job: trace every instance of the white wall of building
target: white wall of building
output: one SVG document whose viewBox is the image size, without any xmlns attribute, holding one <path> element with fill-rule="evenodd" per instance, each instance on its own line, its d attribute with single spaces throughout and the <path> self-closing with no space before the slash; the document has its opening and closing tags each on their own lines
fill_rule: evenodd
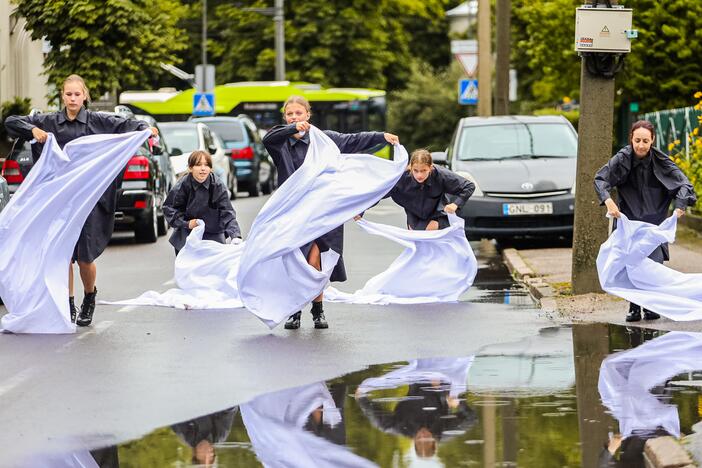
<svg viewBox="0 0 702 468">
<path fill-rule="evenodd" d="M 10 15 L 14 8 L 9 0 L 0 0 L 0 103 L 19 97 L 30 97 L 32 106 L 46 110 L 48 89 L 43 71 L 44 56 L 41 41 L 32 41 L 29 33 L 24 28 L 25 21 L 21 18 L 17 19 Z"/>
</svg>

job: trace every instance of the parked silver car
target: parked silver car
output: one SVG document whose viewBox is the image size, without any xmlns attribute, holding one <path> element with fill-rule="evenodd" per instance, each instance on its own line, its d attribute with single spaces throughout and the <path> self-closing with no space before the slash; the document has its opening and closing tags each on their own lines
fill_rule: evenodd
<svg viewBox="0 0 702 468">
<path fill-rule="evenodd" d="M 460 120 L 446 152 L 433 153 L 436 163 L 444 164 L 454 171 L 472 181 L 476 187 L 475 192 L 459 213 L 466 221 L 466 233 L 469 239 L 490 238 L 504 239 L 519 236 L 571 236 L 573 228 L 574 199 L 577 147 L 577 133 L 569 122 L 561 116 L 500 116 L 496 117 L 468 117 Z"/>
</svg>

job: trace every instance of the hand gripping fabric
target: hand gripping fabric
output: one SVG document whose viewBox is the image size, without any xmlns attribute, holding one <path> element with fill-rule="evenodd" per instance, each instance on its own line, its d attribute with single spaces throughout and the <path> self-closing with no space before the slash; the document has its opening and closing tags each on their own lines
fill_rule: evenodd
<svg viewBox="0 0 702 468">
<path fill-rule="evenodd" d="M 597 259 L 597 269 L 602 289 L 609 293 L 620 297 L 674 320 L 685 321 L 702 319 L 702 273 L 689 274 L 681 273 L 647 258 L 661 243 L 674 243 L 678 217 L 674 215 L 665 220 L 658 226 L 643 222 L 630 220 L 622 215 L 608 240 L 602 244 Z"/>
<path fill-rule="evenodd" d="M 68 270 L 70 261 L 84 222 L 103 193 L 150 134 L 148 130 L 117 135 L 95 135 L 83 137 L 70 142 L 61 151 L 53 135 L 49 134 L 40 158 L 0 216 L 0 243 L 3 247 L 3 254 L 0 258 L 0 294 L 9 312 L 1 320 L 3 330 L 15 333 L 75 333 L 75 325 L 71 323 L 68 304 Z"/>
<path fill-rule="evenodd" d="M 272 328 L 305 305 L 322 292 L 339 257 L 338 253 L 330 250 L 322 254 L 322 271 L 318 271 L 307 263 L 300 248 L 372 206 L 393 187 L 406 167 L 408 158 L 406 150 L 400 145 L 394 147 L 394 161 L 385 160 L 371 155 L 341 154 L 337 146 L 319 129 L 312 127 L 310 133 L 310 144 L 304 164 L 271 196 L 254 221 L 242 254 L 238 278 L 239 293 L 244 306 Z"/>
<path fill-rule="evenodd" d="M 357 222 L 367 233 L 384 237 L 406 248 L 386 270 L 372 278 L 359 290 L 352 294 L 344 293 L 332 287 L 325 289 L 325 299 L 334 302 L 366 304 L 406 304 L 457 301 L 460 295 L 472 286 L 477 270 L 477 261 L 464 232 L 464 220 L 451 213 L 449 217 L 450 226 L 445 229 L 433 231 L 414 231 L 367 221 L 362 219 Z"/>
</svg>

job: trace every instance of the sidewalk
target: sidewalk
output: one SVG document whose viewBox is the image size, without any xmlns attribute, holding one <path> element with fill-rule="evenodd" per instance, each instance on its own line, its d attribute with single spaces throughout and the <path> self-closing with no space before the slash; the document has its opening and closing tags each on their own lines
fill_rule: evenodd
<svg viewBox="0 0 702 468">
<path fill-rule="evenodd" d="M 510 248 L 503 251 L 504 261 L 516 279 L 526 284 L 532 294 L 539 302 L 544 312 L 556 321 L 579 322 L 606 322 L 624 324 L 625 315 L 628 309 L 628 301 L 606 294 L 589 294 L 574 296 L 571 293 L 572 248 L 515 249 Z M 687 273 L 702 273 L 702 235 L 682 226 L 678 231 L 676 243 L 670 245 L 671 261 L 665 264 L 676 270 Z M 702 327 L 699 322 L 674 322 L 664 318 L 653 322 L 638 322 L 636 326 L 656 325 L 656 328 L 684 329 L 700 331 Z"/>
</svg>

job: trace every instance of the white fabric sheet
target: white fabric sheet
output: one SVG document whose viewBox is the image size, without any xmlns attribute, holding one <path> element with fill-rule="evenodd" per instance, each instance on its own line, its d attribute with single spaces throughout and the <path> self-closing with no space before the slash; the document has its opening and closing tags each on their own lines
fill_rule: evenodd
<svg viewBox="0 0 702 468">
<path fill-rule="evenodd" d="M 662 402 L 650 392 L 653 387 L 664 383 L 670 378 L 682 373 L 702 369 L 702 334 L 696 333 L 670 332 L 633 349 L 610 356 L 604 360 L 601 366 L 598 387 L 603 404 L 608 407 L 619 423 L 621 435 L 625 438 L 636 432 L 652 431 L 660 427 L 676 437 L 680 437 L 680 422 L 676 406 Z"/>
<path fill-rule="evenodd" d="M 439 382 L 449 386 L 449 396 L 455 398 L 466 391 L 468 375 L 474 360 L 474 356 L 457 358 L 425 358 L 410 361 L 407 365 L 379 377 L 365 379 L 358 387 L 358 392 L 363 393 L 376 390 L 396 388 L 406 384 Z"/>
<path fill-rule="evenodd" d="M 341 415 L 324 383 L 313 384 L 263 395 L 247 403 L 240 405 L 242 419 L 254 449 L 260 461 L 267 467 L 301 467 L 327 467 L 331 468 L 346 467 L 375 467 L 375 464 L 354 454 L 345 447 L 334 444 L 303 429 L 311 413 L 321 407 L 323 423 L 332 427 L 341 422 Z"/>
<path fill-rule="evenodd" d="M 198 221 L 198 225 L 187 238 L 186 244 L 176 257 L 174 274 L 177 287 L 161 293 L 149 291 L 134 299 L 101 303 L 117 305 L 148 305 L 187 309 L 232 309 L 244 307 L 239 297 L 236 278 L 239 270 L 239 264 L 245 243 L 235 244 L 221 244 L 215 241 L 203 240 L 205 225 L 202 221 Z"/>
<path fill-rule="evenodd" d="M 322 254 L 322 271 L 318 271 L 309 265 L 299 249 L 303 246 L 344 223 L 373 205 L 392 188 L 407 166 L 407 151 L 400 145 L 394 147 L 394 161 L 385 160 L 371 155 L 341 154 L 337 146 L 319 129 L 312 127 L 310 133 L 310 145 L 303 165 L 271 196 L 254 221 L 242 254 L 238 277 L 239 293 L 244 305 L 272 329 L 322 292 L 338 259 L 338 253 L 330 250 Z"/>
<path fill-rule="evenodd" d="M 597 268 L 601 286 L 607 292 L 625 299 L 674 320 L 685 321 L 702 319 L 702 273 L 689 274 L 681 273 L 647 258 L 661 243 L 674 243 L 677 224 L 677 216 L 673 215 L 662 222 L 659 226 L 629 219 L 622 215 L 608 240 L 601 246 L 597 260 Z"/>
<path fill-rule="evenodd" d="M 406 248 L 387 269 L 369 280 L 364 287 L 352 294 L 342 292 L 333 287 L 328 287 L 325 291 L 325 301 L 366 304 L 406 304 L 457 301 L 460 295 L 472 286 L 477 270 L 477 261 L 464 232 L 464 220 L 456 215 L 449 215 L 450 227 L 434 231 L 416 231 L 359 220 L 358 224 L 368 233 L 387 238 Z"/>
<path fill-rule="evenodd" d="M 0 243 L 4 251 L 0 258 L 0 294 L 9 312 L 1 320 L 3 330 L 15 333 L 75 333 L 75 325 L 71 323 L 68 304 L 68 270 L 70 261 L 84 222 L 103 193 L 150 134 L 148 130 L 116 135 L 93 135 L 80 138 L 68 143 L 62 151 L 50 133 L 40 158 L 16 193 L 0 215 Z"/>
</svg>

